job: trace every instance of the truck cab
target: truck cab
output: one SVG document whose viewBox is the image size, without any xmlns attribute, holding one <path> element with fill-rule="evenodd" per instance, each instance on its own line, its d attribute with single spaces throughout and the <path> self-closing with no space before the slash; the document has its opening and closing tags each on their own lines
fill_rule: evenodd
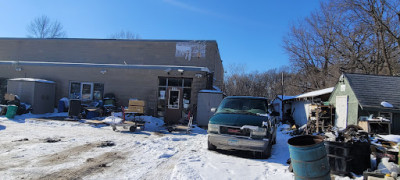
<svg viewBox="0 0 400 180">
<path fill-rule="evenodd" d="M 215 114 L 210 118 L 208 126 L 208 149 L 211 150 L 219 149 L 230 150 L 243 150 L 256 152 L 262 158 L 268 158 L 271 154 L 272 145 L 276 143 L 276 135 L 277 123 L 275 118 L 268 115 L 268 99 L 260 97 L 236 96 L 231 96 L 224 99 L 216 110 Z"/>
</svg>

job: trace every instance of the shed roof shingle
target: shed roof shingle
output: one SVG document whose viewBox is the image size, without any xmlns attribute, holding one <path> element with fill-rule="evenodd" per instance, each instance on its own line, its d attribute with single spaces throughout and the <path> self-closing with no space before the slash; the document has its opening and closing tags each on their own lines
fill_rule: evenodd
<svg viewBox="0 0 400 180">
<path fill-rule="evenodd" d="M 347 79 L 349 81 L 350 85 L 354 92 L 362 108 L 363 107 L 372 107 L 381 108 L 381 102 L 384 101 L 388 102 L 396 108 L 400 108 L 400 77 L 390 76 L 367 75 L 361 74 L 349 74 L 345 73 L 344 75 Z"/>
</svg>

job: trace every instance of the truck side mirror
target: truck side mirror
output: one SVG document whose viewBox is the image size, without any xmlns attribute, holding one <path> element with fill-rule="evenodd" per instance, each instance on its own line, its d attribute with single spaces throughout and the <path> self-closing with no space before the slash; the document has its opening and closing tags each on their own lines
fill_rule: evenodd
<svg viewBox="0 0 400 180">
<path fill-rule="evenodd" d="M 216 108 L 211 108 L 211 112 L 214 113 L 216 112 Z"/>
</svg>

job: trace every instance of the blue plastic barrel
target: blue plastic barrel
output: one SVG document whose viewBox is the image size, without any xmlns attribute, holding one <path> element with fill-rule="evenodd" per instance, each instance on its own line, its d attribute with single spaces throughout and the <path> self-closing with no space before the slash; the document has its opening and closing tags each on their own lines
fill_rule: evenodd
<svg viewBox="0 0 400 180">
<path fill-rule="evenodd" d="M 60 100 L 58 104 L 58 112 L 60 113 L 65 111 L 65 102 L 62 100 Z"/>
<path fill-rule="evenodd" d="M 288 140 L 290 156 L 294 174 L 296 180 L 307 180 L 311 179 L 326 180 L 331 180 L 330 173 L 330 169 L 326 151 L 324 144 L 324 140 L 323 137 L 319 136 L 303 135 L 305 136 L 299 136 L 292 138 Z"/>
</svg>

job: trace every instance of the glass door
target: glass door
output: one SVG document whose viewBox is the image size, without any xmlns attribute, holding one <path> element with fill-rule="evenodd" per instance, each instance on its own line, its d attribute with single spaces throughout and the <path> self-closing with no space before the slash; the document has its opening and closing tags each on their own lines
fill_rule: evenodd
<svg viewBox="0 0 400 180">
<path fill-rule="evenodd" d="M 81 100 L 92 100 L 93 98 L 93 83 L 90 83 L 84 82 L 82 83 L 81 84 Z"/>
</svg>

